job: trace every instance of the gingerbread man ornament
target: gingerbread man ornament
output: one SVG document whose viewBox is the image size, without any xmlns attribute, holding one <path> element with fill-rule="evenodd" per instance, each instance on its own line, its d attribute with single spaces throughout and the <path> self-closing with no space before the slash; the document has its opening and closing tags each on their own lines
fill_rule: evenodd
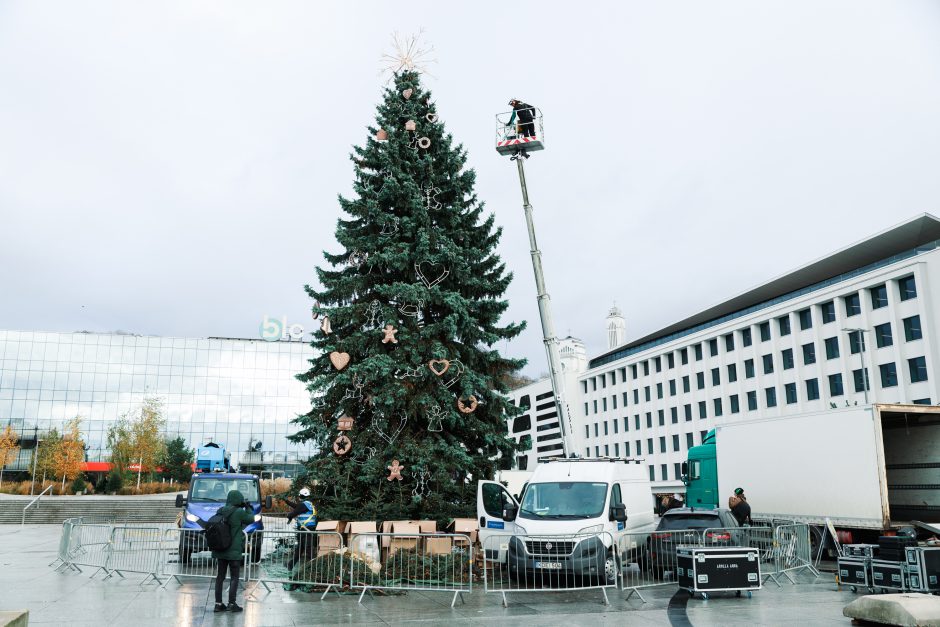
<svg viewBox="0 0 940 627">
<path fill-rule="evenodd" d="M 393 459 L 391 465 L 386 468 L 390 471 L 390 475 L 387 478 L 388 481 L 396 480 L 401 481 L 402 479 L 401 472 L 405 467 L 401 465 L 397 459 Z"/>
</svg>

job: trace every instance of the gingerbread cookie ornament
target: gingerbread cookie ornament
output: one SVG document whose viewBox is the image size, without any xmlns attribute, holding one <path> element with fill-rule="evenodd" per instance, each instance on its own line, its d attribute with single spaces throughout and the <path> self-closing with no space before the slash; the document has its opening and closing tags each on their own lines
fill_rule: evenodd
<svg viewBox="0 0 940 627">
<path fill-rule="evenodd" d="M 405 467 L 399 463 L 399 460 L 393 458 L 391 465 L 386 468 L 391 472 L 387 478 L 388 481 L 396 480 L 401 481 L 402 479 L 401 472 Z"/>
<path fill-rule="evenodd" d="M 383 331 L 385 335 L 382 340 L 382 344 L 391 343 L 398 344 L 398 341 L 395 336 L 398 331 L 393 325 L 387 324 Z"/>
</svg>

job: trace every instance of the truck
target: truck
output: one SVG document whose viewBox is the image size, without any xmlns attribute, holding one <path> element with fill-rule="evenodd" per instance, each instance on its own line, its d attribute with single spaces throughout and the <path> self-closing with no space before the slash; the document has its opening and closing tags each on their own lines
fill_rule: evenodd
<svg viewBox="0 0 940 627">
<path fill-rule="evenodd" d="M 193 475 L 187 495 L 177 494 L 175 506 L 183 508 L 183 513 L 178 522 L 181 529 L 178 550 L 179 562 L 183 564 L 191 564 L 192 554 L 209 550 L 205 541 L 204 528 L 206 524 L 225 504 L 228 493 L 232 490 L 238 490 L 244 497 L 254 516 L 254 520 L 243 530 L 249 535 L 246 550 L 251 556 L 251 561 L 255 563 L 260 562 L 264 527 L 262 516 L 262 504 L 267 510 L 273 506 L 272 498 L 269 494 L 262 503 L 259 477 L 250 474 L 224 473 L 215 472 L 211 474 L 199 473 Z"/>
<path fill-rule="evenodd" d="M 195 472 L 230 472 L 232 469 L 230 463 L 230 454 L 225 450 L 224 446 L 213 442 L 208 442 L 204 446 L 198 447 L 196 461 Z"/>
<path fill-rule="evenodd" d="M 742 421 L 729 421 L 710 432 L 700 446 L 690 448 L 682 470 L 686 489 L 686 505 L 695 508 L 716 508 L 740 486 L 745 490 L 754 518 L 786 520 L 810 524 L 814 545 L 823 540 L 827 527 L 835 529 L 839 542 L 876 542 L 879 535 L 906 525 L 940 523 L 940 406 L 902 404 L 874 404 Z"/>
<path fill-rule="evenodd" d="M 513 577 L 525 577 L 539 572 L 595 578 L 609 583 L 615 581 L 622 556 L 616 554 L 618 543 L 623 534 L 638 532 L 648 533 L 655 528 L 651 499 L 651 488 L 646 467 L 640 460 L 609 458 L 558 458 L 541 459 L 518 498 L 498 481 L 478 481 L 477 512 L 479 520 L 479 536 L 485 559 L 505 564 Z"/>
</svg>

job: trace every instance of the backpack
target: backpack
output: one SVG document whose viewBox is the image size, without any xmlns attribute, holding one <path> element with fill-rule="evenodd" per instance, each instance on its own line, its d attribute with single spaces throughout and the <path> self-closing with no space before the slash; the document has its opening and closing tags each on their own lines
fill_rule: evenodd
<svg viewBox="0 0 940 627">
<path fill-rule="evenodd" d="M 205 538 L 208 548 L 213 551 L 224 551 L 230 548 L 232 544 L 232 533 L 228 518 L 216 513 L 209 519 L 205 525 Z"/>
</svg>

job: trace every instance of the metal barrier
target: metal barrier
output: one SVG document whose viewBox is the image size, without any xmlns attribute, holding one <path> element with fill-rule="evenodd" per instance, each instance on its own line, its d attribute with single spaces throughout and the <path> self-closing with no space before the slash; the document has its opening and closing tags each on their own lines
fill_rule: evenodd
<svg viewBox="0 0 940 627">
<path fill-rule="evenodd" d="M 617 552 L 621 570 L 621 590 L 628 591 L 627 600 L 635 593 L 645 604 L 646 600 L 639 590 L 651 587 L 677 583 L 677 556 L 676 549 L 681 546 L 704 546 L 704 529 L 684 529 L 682 530 L 667 530 L 642 533 L 624 533 L 618 539 Z"/>
<path fill-rule="evenodd" d="M 159 574 L 167 579 L 161 584 L 164 588 L 171 579 L 182 584 L 181 577 L 200 578 L 216 578 L 218 563 L 205 543 L 203 532 L 195 530 L 178 528 L 166 529 L 163 535 L 160 550 L 162 558 Z M 246 550 L 240 580 L 247 584 L 248 565 L 250 561 L 250 534 L 245 533 L 246 538 L 245 543 Z"/>
<path fill-rule="evenodd" d="M 161 528 L 154 526 L 143 527 L 125 526 L 113 526 L 109 543 L 107 559 L 105 569 L 108 574 L 106 579 L 116 574 L 123 578 L 123 572 L 145 573 L 147 575 L 141 584 L 153 579 L 158 583 L 162 583 L 159 574 L 163 562 L 164 550 L 162 539 L 164 532 Z"/>
<path fill-rule="evenodd" d="M 80 522 L 73 526 L 69 534 L 70 539 L 68 549 L 67 563 L 79 572 L 83 572 L 80 566 L 96 568 L 91 577 L 103 570 L 107 572 L 107 564 L 110 548 L 112 527 L 108 525 L 86 524 Z"/>
<path fill-rule="evenodd" d="M 777 559 L 778 554 L 775 528 L 766 526 L 746 526 L 744 527 L 714 528 L 705 529 L 702 536 L 702 546 L 708 547 L 710 546 L 719 547 L 723 546 L 753 548 L 758 550 L 761 581 L 762 585 L 768 578 L 780 587 Z"/>
<path fill-rule="evenodd" d="M 792 583 L 796 583 L 790 574 L 804 570 L 808 570 L 815 577 L 819 578 L 819 572 L 813 565 L 810 527 L 806 524 L 790 524 L 777 527 L 775 531 L 776 555 L 777 572 L 787 577 Z"/>
<path fill-rule="evenodd" d="M 73 541 L 73 535 L 77 534 L 76 526 L 80 524 L 81 519 L 77 518 L 71 518 L 63 521 L 63 526 L 59 544 L 57 551 L 56 559 L 48 565 L 51 567 L 59 562 L 55 569 L 57 571 L 64 567 L 75 569 L 76 567 L 70 563 L 70 557 Z"/>
<path fill-rule="evenodd" d="M 384 590 L 409 590 L 454 592 L 451 607 L 455 605 L 458 596 L 464 603 L 463 594 L 472 592 L 472 572 L 473 550 L 469 536 L 461 534 L 393 533 L 366 533 L 353 535 L 345 552 L 348 557 L 350 588 L 363 588 L 358 600 L 361 604 L 365 594 L 375 589 Z"/>
<path fill-rule="evenodd" d="M 293 531 L 285 529 L 271 530 L 265 527 L 259 562 L 249 564 L 246 569 L 248 581 L 255 581 L 270 591 L 269 583 L 325 587 L 321 600 L 328 594 L 331 589 L 342 587 L 345 581 L 345 547 L 342 534 L 332 531 Z"/>
<path fill-rule="evenodd" d="M 610 605 L 606 590 L 616 586 L 619 567 L 619 553 L 610 532 L 558 535 L 501 534 L 489 536 L 483 544 L 484 586 L 485 593 L 501 593 L 504 606 L 508 607 L 506 592 L 549 592 L 597 589 L 602 592 L 605 605 Z"/>
</svg>

